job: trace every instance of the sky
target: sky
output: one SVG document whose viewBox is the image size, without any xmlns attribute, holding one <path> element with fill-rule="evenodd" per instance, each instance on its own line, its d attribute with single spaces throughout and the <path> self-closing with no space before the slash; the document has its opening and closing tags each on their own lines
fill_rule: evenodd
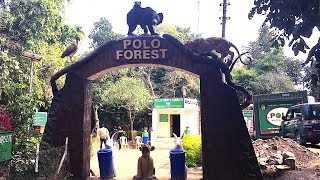
<svg viewBox="0 0 320 180">
<path fill-rule="evenodd" d="M 142 7 L 151 7 L 156 11 L 164 14 L 163 24 L 176 25 L 182 27 L 190 27 L 192 32 L 202 34 L 203 37 L 221 37 L 222 30 L 221 21 L 219 18 L 222 14 L 222 6 L 218 6 L 223 0 L 200 0 L 198 14 L 198 4 L 199 0 L 141 0 Z M 90 41 L 87 37 L 93 28 L 93 23 L 98 21 L 102 17 L 106 17 L 113 26 L 113 31 L 122 34 L 127 34 L 128 28 L 126 22 L 126 16 L 136 0 L 72 0 L 72 3 L 68 4 L 66 8 L 66 19 L 68 24 L 73 25 L 79 25 L 83 27 L 86 38 L 80 42 L 78 54 L 80 54 L 88 50 Z M 255 15 L 253 19 L 249 20 L 248 18 L 248 14 L 253 4 L 254 0 L 229 0 L 230 5 L 227 8 L 227 15 L 231 19 L 227 21 L 226 28 L 226 39 L 227 39 L 238 47 L 240 51 L 243 47 L 248 46 L 249 42 L 255 40 L 258 35 L 258 31 L 264 20 L 264 17 L 260 15 Z M 311 39 L 306 39 L 307 44 L 312 47 L 316 43 L 319 36 L 319 32 L 314 30 L 314 34 Z M 286 56 L 293 57 L 293 53 L 289 47 L 285 46 L 284 52 Z M 305 59 L 308 54 L 299 53 L 298 59 Z"/>
</svg>

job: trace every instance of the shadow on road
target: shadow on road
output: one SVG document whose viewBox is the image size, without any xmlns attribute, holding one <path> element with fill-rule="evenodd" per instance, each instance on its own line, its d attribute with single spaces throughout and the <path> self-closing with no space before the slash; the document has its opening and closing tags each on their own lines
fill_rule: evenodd
<svg viewBox="0 0 320 180">
<path fill-rule="evenodd" d="M 311 148 L 320 149 L 320 145 L 318 144 L 306 144 L 307 149 L 308 148 Z"/>
</svg>

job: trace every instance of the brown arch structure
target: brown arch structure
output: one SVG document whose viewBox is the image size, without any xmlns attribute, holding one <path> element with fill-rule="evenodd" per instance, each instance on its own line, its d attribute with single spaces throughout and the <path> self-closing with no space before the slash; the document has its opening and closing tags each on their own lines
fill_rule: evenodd
<svg viewBox="0 0 320 180">
<path fill-rule="evenodd" d="M 83 59 L 61 70 L 51 78 L 52 87 L 54 94 L 53 100 L 50 109 L 43 140 L 54 146 L 60 146 L 64 144 L 66 136 L 69 138 L 69 149 L 72 172 L 75 179 L 86 179 L 89 177 L 90 147 L 91 118 L 92 81 L 109 71 L 129 66 L 163 66 L 183 70 L 198 75 L 201 82 L 201 119 L 203 170 L 203 179 L 209 180 L 258 179 L 262 179 L 261 173 L 247 129 L 244 120 L 235 89 L 224 83 L 221 73 L 221 68 L 215 63 L 220 61 L 215 58 L 205 58 L 193 55 L 184 49 L 182 44 L 170 35 L 164 35 L 163 37 L 157 36 L 140 36 L 130 37 L 120 40 L 107 42 L 89 55 Z M 59 77 L 66 74 L 66 78 L 64 87 L 60 89 L 57 88 L 55 82 Z"/>
</svg>

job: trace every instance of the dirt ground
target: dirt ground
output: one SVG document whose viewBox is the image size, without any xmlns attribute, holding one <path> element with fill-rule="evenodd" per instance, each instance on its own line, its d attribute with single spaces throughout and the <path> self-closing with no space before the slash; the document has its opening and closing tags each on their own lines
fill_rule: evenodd
<svg viewBox="0 0 320 180">
<path fill-rule="evenodd" d="M 257 156 L 258 161 L 262 159 L 271 157 L 275 154 L 280 154 L 284 152 L 290 152 L 294 154 L 295 158 L 296 170 L 289 170 L 283 171 L 279 170 L 275 171 L 262 171 L 266 180 L 276 179 L 279 180 L 320 180 L 320 155 L 319 157 L 320 149 L 320 145 L 311 145 L 303 146 L 299 145 L 294 141 L 290 139 L 286 139 L 275 137 L 276 138 L 265 140 L 259 140 L 253 141 L 253 145 Z"/>
<path fill-rule="evenodd" d="M 154 144 L 155 150 L 151 152 L 151 156 L 153 157 L 155 169 L 156 169 L 156 175 L 159 180 L 166 180 L 170 179 L 170 168 L 169 151 L 174 145 L 174 138 L 158 138 L 157 142 Z M 141 152 L 137 149 L 127 149 L 119 150 L 115 147 L 115 166 L 117 175 L 116 179 L 123 180 L 127 180 L 132 179 L 133 176 L 136 175 L 137 169 L 137 159 L 141 156 Z M 96 177 L 92 177 L 89 179 L 99 179 L 99 167 L 96 152 L 92 158 L 91 157 L 90 164 L 90 169 L 95 173 Z M 188 179 L 197 180 L 202 178 L 202 168 L 190 168 L 188 171 Z M 97 151 L 98 147 L 99 146 L 95 145 L 94 147 Z"/>
<path fill-rule="evenodd" d="M 274 140 L 263 140 L 254 141 L 253 143 L 256 153 L 259 153 L 259 156 L 266 156 L 274 151 L 289 151 L 294 153 L 297 159 L 296 161 L 297 169 L 288 171 L 280 172 L 275 176 L 264 175 L 264 180 L 320 180 L 320 145 L 307 145 L 307 147 L 297 145 L 294 141 L 287 139 L 286 140 L 280 139 Z M 115 166 L 117 171 L 117 175 L 116 179 L 123 180 L 129 180 L 136 174 L 137 164 L 137 159 L 141 156 L 141 152 L 137 149 L 129 149 L 119 150 L 115 147 Z M 153 157 L 156 171 L 156 175 L 159 180 L 166 180 L 170 179 L 170 168 L 169 151 L 174 145 L 174 140 L 170 138 L 160 138 L 154 145 L 156 150 L 151 152 L 151 156 Z M 188 180 L 197 180 L 202 179 L 202 168 L 188 168 Z M 94 153 L 90 163 L 90 168 L 92 169 L 96 176 L 91 176 L 91 179 L 99 179 L 99 167 L 96 153 Z M 98 148 L 98 143 L 93 146 L 95 148 L 94 152 L 96 152 Z M 269 148 L 266 149 L 264 144 L 268 144 Z M 278 148 L 274 148 L 275 145 Z"/>
<path fill-rule="evenodd" d="M 275 138 L 264 140 L 259 139 L 255 141 L 253 141 L 253 144 L 258 160 L 264 158 L 268 158 L 273 155 L 276 154 L 281 154 L 285 152 L 289 152 L 293 153 L 296 159 L 295 163 L 298 170 L 299 169 L 308 169 L 310 165 L 309 163 L 313 160 L 316 160 L 320 162 L 319 155 L 311 151 L 305 147 L 297 144 L 296 142 L 290 139 L 284 138 L 275 137 Z"/>
<path fill-rule="evenodd" d="M 286 172 L 282 175 L 279 177 L 275 179 L 280 180 L 319 180 L 320 178 L 320 159 L 319 161 L 320 155 L 320 145 L 308 145 L 307 143 L 306 147 L 308 150 L 314 153 L 319 156 L 315 159 L 311 160 L 308 164 L 308 168 L 303 169 L 299 170 L 295 170 Z"/>
</svg>

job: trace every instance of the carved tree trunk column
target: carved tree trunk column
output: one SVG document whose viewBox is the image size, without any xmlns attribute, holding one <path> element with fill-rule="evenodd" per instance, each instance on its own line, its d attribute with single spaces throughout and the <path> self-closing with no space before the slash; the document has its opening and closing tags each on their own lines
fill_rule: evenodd
<svg viewBox="0 0 320 180">
<path fill-rule="evenodd" d="M 239 180 L 254 179 L 262 179 L 260 169 L 256 159 L 252 144 L 244 121 L 236 93 L 232 88 L 221 82 L 223 81 L 216 78 L 220 75 L 215 75 L 213 70 L 209 70 L 205 75 L 200 75 L 201 85 L 201 119 L 202 141 L 203 180 L 209 180 L 216 179 L 231 180 L 235 179 Z"/>
<path fill-rule="evenodd" d="M 61 140 L 68 136 L 69 140 L 69 147 L 68 151 L 70 155 L 71 166 L 71 170 L 73 175 L 73 179 L 86 179 L 89 177 L 90 157 L 90 133 L 91 125 L 90 121 L 91 115 L 92 84 L 90 80 L 83 79 L 69 72 L 66 79 L 65 84 L 62 90 L 62 94 L 64 101 L 63 108 L 59 121 L 57 129 L 57 133 L 55 135 L 56 145 L 61 144 Z"/>
</svg>

